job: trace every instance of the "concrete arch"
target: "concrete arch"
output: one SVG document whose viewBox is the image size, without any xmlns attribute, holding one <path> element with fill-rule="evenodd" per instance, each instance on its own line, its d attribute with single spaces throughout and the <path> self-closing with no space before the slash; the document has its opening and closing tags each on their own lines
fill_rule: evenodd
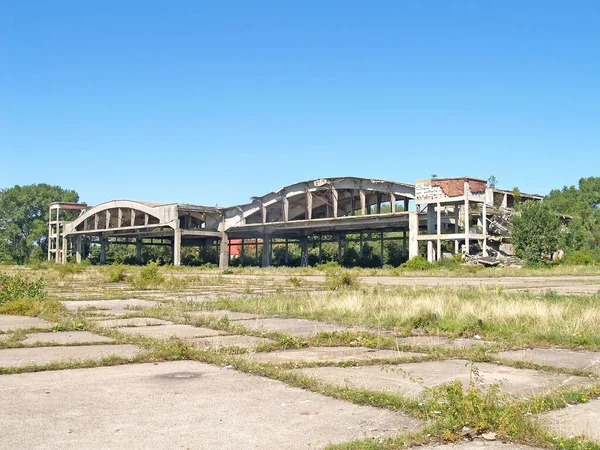
<svg viewBox="0 0 600 450">
<path fill-rule="evenodd" d="M 413 185 L 390 181 L 351 177 L 341 178 L 324 178 L 296 183 L 279 189 L 259 197 L 254 197 L 251 203 L 224 209 L 225 221 L 225 229 L 242 224 L 280 222 L 299 220 L 310 220 L 314 218 L 334 218 L 357 214 L 364 215 L 368 213 L 373 205 L 378 205 L 378 211 L 382 203 L 390 203 L 391 211 L 395 213 L 395 202 L 404 200 L 406 210 L 409 200 L 415 199 L 415 190 Z"/>
<path fill-rule="evenodd" d="M 96 231 L 134 227 L 159 226 L 176 228 L 177 214 L 177 204 L 156 204 L 127 200 L 113 200 L 97 205 L 84 213 L 74 221 L 65 225 L 65 234 L 88 231 Z"/>
</svg>

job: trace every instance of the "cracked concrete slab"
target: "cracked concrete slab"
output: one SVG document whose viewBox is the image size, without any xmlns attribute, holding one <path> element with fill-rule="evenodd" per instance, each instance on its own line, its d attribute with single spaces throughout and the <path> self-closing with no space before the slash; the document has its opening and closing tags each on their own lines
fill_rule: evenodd
<svg viewBox="0 0 600 450">
<path fill-rule="evenodd" d="M 386 349 L 374 349 L 362 347 L 310 347 L 308 348 L 257 353 L 248 355 L 240 355 L 242 357 L 251 359 L 255 361 L 276 363 L 297 362 L 333 362 L 356 361 L 364 361 L 378 359 L 407 358 L 426 356 L 424 354 L 409 352 L 404 352 Z"/>
<path fill-rule="evenodd" d="M 114 340 L 108 337 L 86 331 L 60 331 L 58 332 L 51 332 L 29 333 L 26 339 L 20 342 L 26 344 L 47 343 L 64 345 L 65 344 L 101 343 L 107 343 L 114 342 Z"/>
<path fill-rule="evenodd" d="M 6 332 L 21 329 L 37 328 L 42 329 L 50 329 L 52 325 L 51 323 L 45 320 L 35 317 L 24 316 L 8 315 L 0 315 L 0 331 Z"/>
<path fill-rule="evenodd" d="M 207 349 L 217 349 L 221 348 L 234 347 L 246 349 L 252 349 L 261 344 L 266 344 L 274 341 L 267 339 L 253 336 L 237 335 L 221 335 L 223 336 L 218 336 L 199 338 L 186 339 L 186 341 L 197 347 Z"/>
<path fill-rule="evenodd" d="M 600 373 L 600 352 L 596 352 L 564 349 L 556 348 L 527 348 L 525 349 L 515 350 L 502 352 L 497 354 L 498 358 L 514 361 L 521 361 L 534 363 L 540 365 L 551 366 L 572 369 L 588 369 Z"/>
<path fill-rule="evenodd" d="M 183 339 L 187 338 L 215 336 L 227 334 L 225 332 L 208 328 L 196 327 L 190 325 L 176 324 L 171 325 L 148 326 L 130 327 L 121 327 L 114 329 L 128 335 L 140 335 L 153 338 L 164 339 L 172 337 Z"/>
<path fill-rule="evenodd" d="M 569 407 L 549 412 L 540 417 L 541 421 L 546 425 L 554 432 L 566 436 L 582 436 L 600 443 L 600 400 L 594 400 L 588 403 L 579 404 Z"/>
<path fill-rule="evenodd" d="M 32 364 L 43 365 L 55 362 L 71 362 L 90 359 L 99 359 L 109 356 L 116 356 L 128 358 L 135 356 L 140 349 L 134 345 L 93 345 L 85 346 L 81 346 L 38 347 L 4 349 L 0 349 L 0 367 L 24 367 Z"/>
<path fill-rule="evenodd" d="M 401 345 L 408 345 L 422 347 L 463 348 L 470 348 L 479 345 L 483 345 L 487 342 L 481 340 L 462 338 L 450 339 L 444 336 L 408 336 L 410 337 L 397 338 L 396 341 Z"/>
<path fill-rule="evenodd" d="M 8 375 L 0 377 L 4 418 L 0 423 L 0 438 L 4 447 L 26 449 L 42 448 L 51 443 L 53 447 L 69 450 L 89 447 L 93 442 L 105 449 L 153 449 L 176 448 L 219 449 L 262 449 L 267 448 L 304 449 L 320 449 L 328 445 L 363 438 L 380 438 L 419 430 L 423 425 L 419 420 L 387 410 L 352 404 L 286 385 L 281 382 L 192 361 L 178 361 L 153 364 L 142 364 Z"/>
<path fill-rule="evenodd" d="M 402 364 L 350 367 L 326 367 L 299 369 L 300 373 L 314 377 L 329 384 L 342 385 L 379 391 L 395 392 L 408 397 L 415 398 L 421 394 L 425 387 L 430 387 L 458 380 L 466 387 L 477 372 L 480 378 L 475 380 L 476 387 L 485 387 L 495 383 L 500 383 L 500 390 L 505 393 L 521 397 L 544 392 L 553 389 L 577 386 L 589 386 L 593 383 L 590 379 L 562 374 L 549 373 L 527 369 L 520 369 L 488 363 L 473 363 L 474 372 L 471 371 L 471 364 L 463 359 Z"/>
<path fill-rule="evenodd" d="M 225 316 L 231 321 L 247 320 L 252 319 L 257 319 L 262 317 L 261 315 L 243 312 L 239 312 L 223 310 L 215 310 L 211 311 L 200 311 L 188 312 L 184 314 L 194 317 L 220 318 Z"/>
<path fill-rule="evenodd" d="M 96 321 L 96 324 L 101 327 L 109 328 L 128 327 L 153 326 L 165 325 L 169 325 L 173 324 L 173 322 L 165 320 L 153 318 L 147 318 L 141 317 L 139 318 L 113 319 Z"/>
<path fill-rule="evenodd" d="M 267 332 L 277 332 L 298 337 L 308 337 L 323 332 L 339 332 L 348 330 L 348 328 L 332 324 L 312 320 L 289 318 L 264 318 L 262 319 L 247 320 L 240 324 L 249 329 Z"/>
<path fill-rule="evenodd" d="M 72 311 L 77 311 L 78 309 L 97 308 L 97 310 L 89 310 L 89 312 L 96 312 L 100 310 L 111 311 L 126 311 L 131 314 L 133 308 L 152 308 L 160 305 L 160 302 L 137 299 L 121 299 L 119 300 L 91 300 L 69 301 L 61 301 L 62 304 L 68 309 Z"/>
</svg>

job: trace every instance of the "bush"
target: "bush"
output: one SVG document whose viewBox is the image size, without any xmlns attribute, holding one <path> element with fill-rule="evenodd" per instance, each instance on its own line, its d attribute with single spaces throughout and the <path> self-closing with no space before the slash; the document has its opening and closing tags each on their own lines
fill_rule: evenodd
<svg viewBox="0 0 600 450">
<path fill-rule="evenodd" d="M 407 270 L 417 271 L 418 270 L 430 270 L 435 266 L 422 256 L 415 256 L 400 266 Z"/>
<path fill-rule="evenodd" d="M 154 261 L 150 261 L 146 266 L 141 268 L 139 274 L 135 277 L 133 281 L 133 285 L 138 288 L 143 288 L 159 286 L 165 282 L 165 278 L 159 271 L 159 266 L 158 262 Z"/>
<path fill-rule="evenodd" d="M 60 277 L 64 277 L 68 275 L 72 275 L 82 273 L 88 268 L 91 264 L 90 260 L 86 259 L 81 262 L 82 263 L 68 262 L 65 264 L 59 264 L 55 266 L 58 273 Z"/>
<path fill-rule="evenodd" d="M 551 254 L 557 249 L 561 236 L 561 224 L 559 218 L 550 208 L 545 202 L 529 201 L 524 203 L 520 211 L 514 214 L 511 218 L 511 238 L 516 250 L 517 256 L 532 264 L 550 261 Z"/>
<path fill-rule="evenodd" d="M 31 281 L 22 275 L 20 274 L 9 275 L 9 274 L 0 273 L 0 305 L 10 301 L 25 299 L 40 299 L 44 297 L 44 288 L 43 279 L 41 278 Z"/>
<path fill-rule="evenodd" d="M 339 269 L 330 269 L 326 271 L 326 281 L 328 289 L 332 290 L 349 289 L 353 289 L 357 288 L 359 284 L 357 275 L 347 270 L 343 270 Z"/>
<path fill-rule="evenodd" d="M 117 264 L 108 268 L 108 283 L 118 283 L 124 281 L 126 277 L 125 269 L 122 264 Z"/>
<path fill-rule="evenodd" d="M 593 255 L 588 251 L 581 250 L 570 254 L 564 258 L 563 263 L 567 265 L 571 265 L 575 266 L 580 265 L 593 265 L 597 264 L 597 262 Z"/>
</svg>

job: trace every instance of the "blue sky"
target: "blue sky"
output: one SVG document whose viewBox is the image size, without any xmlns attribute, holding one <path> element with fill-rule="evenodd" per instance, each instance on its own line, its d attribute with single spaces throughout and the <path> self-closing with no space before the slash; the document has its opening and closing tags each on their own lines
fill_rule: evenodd
<svg viewBox="0 0 600 450">
<path fill-rule="evenodd" d="M 246 202 L 249 198 L 301 180 L 346 175 L 409 182 L 435 174 L 443 176 L 497 177 L 499 187 L 541 193 L 577 182 L 581 176 L 600 176 L 600 7 L 596 1 L 386 1 L 219 2 L 189 1 L 64 1 L 0 0 L 0 187 L 45 182 L 77 190 L 88 204 L 122 198 L 227 205 Z"/>
</svg>

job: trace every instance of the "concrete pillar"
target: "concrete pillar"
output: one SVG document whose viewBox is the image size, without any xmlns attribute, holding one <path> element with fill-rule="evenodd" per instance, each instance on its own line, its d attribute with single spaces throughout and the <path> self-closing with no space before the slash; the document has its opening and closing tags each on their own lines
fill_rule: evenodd
<svg viewBox="0 0 600 450">
<path fill-rule="evenodd" d="M 67 260 L 67 252 L 68 242 L 67 237 L 63 236 L 62 241 L 62 252 L 59 246 L 59 241 L 57 236 L 56 245 L 57 245 L 56 250 L 56 263 L 59 263 L 66 264 Z"/>
<path fill-rule="evenodd" d="M 262 201 L 261 203 L 261 216 L 262 222 L 263 224 L 267 222 L 267 212 L 265 204 Z"/>
<path fill-rule="evenodd" d="M 364 245 L 363 240 L 363 233 L 362 230 L 359 234 L 359 257 L 362 258 L 363 256 L 363 249 Z"/>
<path fill-rule="evenodd" d="M 380 247 L 380 251 L 381 267 L 383 267 L 384 263 L 384 234 L 382 231 L 381 236 Z"/>
<path fill-rule="evenodd" d="M 460 219 L 460 212 L 459 205 L 454 205 L 454 211 L 455 229 L 454 231 L 457 235 L 460 231 L 460 227 L 459 225 Z"/>
<path fill-rule="evenodd" d="M 301 266 L 303 267 L 307 267 L 308 265 L 308 237 L 303 235 L 300 239 L 301 255 Z"/>
<path fill-rule="evenodd" d="M 123 212 L 121 208 L 118 208 L 117 226 L 119 228 L 121 228 L 123 225 Z"/>
<path fill-rule="evenodd" d="M 180 266 L 181 264 L 181 230 L 178 226 L 174 231 L 173 250 L 173 265 L 176 266 Z"/>
<path fill-rule="evenodd" d="M 83 240 L 81 235 L 77 235 L 76 240 L 76 263 L 80 263 L 82 262 L 83 244 Z M 64 248 L 63 251 L 65 250 Z"/>
<path fill-rule="evenodd" d="M 409 200 L 410 199 L 406 198 L 404 200 L 404 211 L 407 212 L 409 211 Z"/>
<path fill-rule="evenodd" d="M 390 191 L 389 197 L 390 195 L 390 202 L 391 212 L 394 213 L 396 212 L 396 198 L 394 193 Z"/>
<path fill-rule="evenodd" d="M 338 193 L 337 189 L 333 186 L 331 186 L 331 190 L 332 206 L 333 217 L 336 218 L 338 217 Z"/>
<path fill-rule="evenodd" d="M 110 227 L 111 215 L 110 210 L 106 210 L 106 214 L 105 229 L 109 229 Z"/>
<path fill-rule="evenodd" d="M 430 240 L 428 240 L 427 243 L 427 258 L 430 263 L 433 263 L 435 260 L 434 250 L 433 246 L 433 242 Z"/>
<path fill-rule="evenodd" d="M 435 232 L 435 226 L 436 222 L 435 215 L 435 205 L 433 204 L 428 204 L 427 207 L 427 234 L 431 235 L 436 233 Z"/>
<path fill-rule="evenodd" d="M 271 239 L 270 235 L 266 234 L 265 234 L 263 238 L 263 248 L 262 263 L 262 267 L 269 267 L 271 264 L 271 256 L 272 250 Z"/>
<path fill-rule="evenodd" d="M 220 243 L 219 260 L 219 269 L 226 269 L 229 265 L 229 242 L 227 234 L 223 231 Z"/>
<path fill-rule="evenodd" d="M 485 201 L 482 206 L 482 226 L 484 238 L 483 239 L 483 255 L 486 256 L 488 255 L 487 250 L 487 206 Z"/>
<path fill-rule="evenodd" d="M 311 192 L 307 191 L 306 194 L 306 204 L 305 219 L 307 220 L 311 220 L 312 218 L 312 205 L 313 201 Z"/>
<path fill-rule="evenodd" d="M 469 236 L 470 232 L 469 197 L 469 186 L 467 181 L 465 181 L 464 186 L 464 194 L 465 198 L 464 203 L 464 225 L 465 231 L 464 229 L 465 239 L 465 252 L 467 255 L 470 254 L 469 247 L 470 247 Z"/>
<path fill-rule="evenodd" d="M 437 235 L 437 243 L 436 256 L 436 260 L 440 260 L 441 258 L 441 236 L 442 232 L 441 221 L 441 205 L 438 201 L 437 206 L 437 221 L 436 225 Z"/>
<path fill-rule="evenodd" d="M 143 264 L 142 263 L 142 239 L 138 237 L 136 240 L 136 263 L 139 265 Z"/>
<path fill-rule="evenodd" d="M 282 199 L 282 213 L 283 221 L 286 222 L 289 220 L 289 201 L 285 194 L 284 195 Z"/>
<path fill-rule="evenodd" d="M 403 230 L 403 236 L 402 243 L 403 247 L 402 254 L 405 258 L 407 255 L 407 241 L 406 230 Z"/>
<path fill-rule="evenodd" d="M 100 264 L 105 264 L 106 262 L 106 250 L 107 238 L 101 236 L 100 241 Z"/>
<path fill-rule="evenodd" d="M 410 212 L 409 215 L 409 259 L 419 255 L 418 246 L 419 221 L 418 212 Z"/>
<path fill-rule="evenodd" d="M 376 210 L 377 214 L 381 214 L 382 195 L 383 194 L 377 194 L 377 201 Z"/>
<path fill-rule="evenodd" d="M 366 195 L 364 189 L 360 189 L 359 194 L 361 209 L 361 215 L 366 215 Z"/>
</svg>

